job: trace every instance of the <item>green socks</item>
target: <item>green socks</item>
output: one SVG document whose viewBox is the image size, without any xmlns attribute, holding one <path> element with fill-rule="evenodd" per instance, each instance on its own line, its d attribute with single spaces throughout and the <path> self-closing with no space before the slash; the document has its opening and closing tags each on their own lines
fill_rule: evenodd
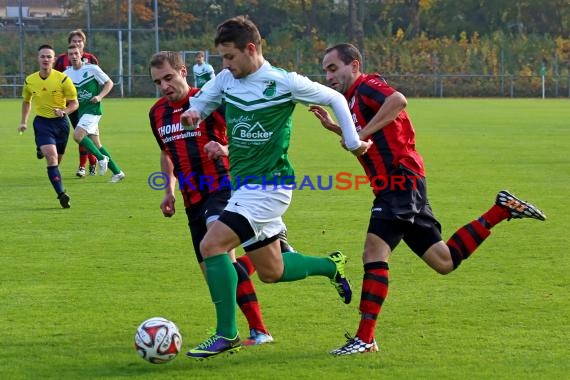
<svg viewBox="0 0 570 380">
<path fill-rule="evenodd" d="M 217 333 L 222 336 L 229 339 L 235 338 L 237 334 L 236 311 L 236 302 L 237 274 L 235 269 L 228 254 L 224 253 L 204 259 L 206 271 L 206 277 L 212 300 L 216 308 L 217 322 Z"/>
<path fill-rule="evenodd" d="M 295 252 L 287 252 L 283 254 L 284 270 L 280 282 L 287 282 L 299 280 L 306 278 L 307 276 L 320 275 L 325 276 L 332 279 L 336 273 L 336 265 L 327 257 L 318 257 L 308 256 Z"/>
<path fill-rule="evenodd" d="M 100 152 L 106 156 L 109 157 L 109 161 L 108 165 L 109 169 L 114 173 L 112 174 L 117 174 L 121 172 L 121 170 L 120 168 L 112 158 L 110 154 L 103 145 L 99 149 Z"/>
<path fill-rule="evenodd" d="M 115 162 L 112 158 L 110 154 L 106 149 L 106 148 L 102 146 L 99 149 L 94 143 L 89 137 L 90 136 L 85 136 L 81 141 L 80 145 L 84 146 L 89 152 L 96 156 L 97 160 L 103 160 L 106 155 L 109 159 L 108 168 L 114 173 L 112 174 L 117 174 L 121 172 L 120 168 Z"/>
<path fill-rule="evenodd" d="M 102 153 L 88 136 L 86 136 L 81 140 L 80 145 L 82 145 L 99 160 L 103 160 L 104 157 Z"/>
</svg>

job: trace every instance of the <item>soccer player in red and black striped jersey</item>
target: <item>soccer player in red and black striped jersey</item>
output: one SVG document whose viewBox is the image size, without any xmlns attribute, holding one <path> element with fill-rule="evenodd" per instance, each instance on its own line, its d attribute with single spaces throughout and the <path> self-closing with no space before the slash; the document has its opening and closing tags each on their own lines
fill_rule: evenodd
<svg viewBox="0 0 570 380">
<path fill-rule="evenodd" d="M 364 272 L 360 304 L 361 321 L 354 337 L 347 336 L 347 342 L 339 348 L 332 351 L 333 356 L 379 351 L 374 336 L 376 321 L 388 292 L 388 261 L 391 253 L 402 239 L 427 265 L 440 274 L 448 274 L 454 270 L 475 251 L 491 233 L 490 229 L 503 220 L 514 218 L 532 218 L 545 221 L 545 215 L 531 204 L 517 198 L 505 190 L 498 193 L 495 203 L 488 211 L 455 232 L 447 242 L 442 241 L 440 224 L 435 218 L 427 198 L 425 172 L 422 158 L 415 148 L 415 132 L 409 117 L 405 110 L 407 103 L 405 96 L 388 85 L 379 74 L 365 74 L 361 72 L 362 58 L 357 48 L 350 44 L 339 44 L 326 50 L 322 64 L 327 80 L 332 87 L 346 96 L 360 139 L 374 142 L 367 152 L 358 158 L 366 173 L 375 195 L 363 253 Z M 326 128 L 338 134 L 340 130 L 326 110 L 318 106 L 311 106 L 310 109 Z"/>
<path fill-rule="evenodd" d="M 99 61 L 95 55 L 84 51 L 86 40 L 86 36 L 81 29 L 72 30 L 68 35 L 68 44 L 74 44 L 80 49 L 82 62 L 87 63 L 99 65 Z M 83 145 L 78 145 L 79 155 L 79 167 L 76 173 L 77 177 L 84 177 L 86 173 L 85 168 L 88 159 L 89 160 L 90 166 L 89 171 L 91 175 L 95 175 L 95 173 L 97 158 L 86 149 Z M 66 53 L 61 54 L 57 57 L 53 68 L 58 71 L 63 72 L 72 65 L 68 57 L 67 50 Z M 74 130 L 79 120 L 77 111 L 68 115 Z"/>
<path fill-rule="evenodd" d="M 149 64 L 150 76 L 163 96 L 151 107 L 149 114 L 151 128 L 161 150 L 161 171 L 165 177 L 165 194 L 160 207 L 165 217 L 172 217 L 175 213 L 175 189 L 177 181 L 183 197 L 196 257 L 204 271 L 203 257 L 200 253 L 200 244 L 210 224 L 217 219 L 225 207 L 230 196 L 229 165 L 227 154 L 219 154 L 213 148 L 208 151 L 207 146 L 224 149 L 227 145 L 226 125 L 222 109 L 217 110 L 202 122 L 200 128 L 194 131 L 184 129 L 180 122 L 180 116 L 189 106 L 189 98 L 197 93 L 200 89 L 190 87 L 187 82 L 187 69 L 179 53 L 171 51 L 163 51 L 153 55 Z M 235 260 L 235 253 L 231 253 L 238 276 L 237 303 L 249 322 L 250 336 L 243 344 L 250 345 L 268 343 L 274 341 L 264 324 L 253 284 L 249 276 L 253 273 L 254 268 L 248 257 L 244 255 Z M 280 235 L 282 251 L 293 250 L 287 244 L 285 232 Z"/>
</svg>

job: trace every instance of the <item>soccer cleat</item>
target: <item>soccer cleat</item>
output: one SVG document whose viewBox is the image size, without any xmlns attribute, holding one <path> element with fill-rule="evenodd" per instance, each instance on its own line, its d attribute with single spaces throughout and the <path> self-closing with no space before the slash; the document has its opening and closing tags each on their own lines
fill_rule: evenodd
<svg viewBox="0 0 570 380">
<path fill-rule="evenodd" d="M 91 165 L 90 163 L 89 168 L 89 175 L 91 176 L 95 176 L 96 174 L 96 166 L 95 164 Z"/>
<path fill-rule="evenodd" d="M 115 183 L 117 183 L 123 180 L 125 177 L 126 176 L 124 172 L 122 171 L 118 173 L 114 175 L 113 175 L 110 181 L 110 182 Z"/>
<path fill-rule="evenodd" d="M 358 336 L 352 337 L 346 332 L 345 337 L 347 338 L 347 342 L 342 346 L 330 352 L 330 354 L 337 356 L 348 355 L 363 353 L 374 352 L 378 352 L 379 350 L 378 345 L 374 339 L 371 343 L 367 343 L 361 340 Z"/>
<path fill-rule="evenodd" d="M 498 205 L 505 208 L 510 212 L 510 216 L 509 220 L 512 218 L 518 219 L 519 218 L 531 218 L 536 219 L 542 221 L 546 220 L 546 215 L 542 211 L 531 204 L 518 198 L 506 190 L 502 190 L 497 194 L 496 203 Z"/>
<path fill-rule="evenodd" d="M 71 206 L 70 201 L 70 197 L 64 192 L 63 192 L 58 195 L 58 199 L 62 208 L 70 208 Z"/>
<path fill-rule="evenodd" d="M 97 162 L 98 170 L 98 174 L 101 176 L 105 175 L 106 172 L 108 168 L 109 158 L 110 157 L 105 156 L 104 157 L 102 160 L 98 160 Z"/>
<path fill-rule="evenodd" d="M 345 264 L 347 260 L 346 256 L 339 251 L 329 254 L 329 258 L 336 266 L 336 273 L 331 282 L 337 291 L 339 295 L 343 300 L 345 304 L 350 304 L 352 296 L 352 292 L 350 284 L 348 280 L 345 275 Z"/>
<path fill-rule="evenodd" d="M 244 346 L 260 345 L 262 344 L 269 343 L 273 342 L 273 338 L 268 332 L 266 333 L 260 331 L 255 329 L 251 329 L 250 331 L 250 335 L 243 343 Z"/>
<path fill-rule="evenodd" d="M 226 352 L 232 354 L 240 350 L 242 346 L 238 335 L 233 339 L 229 339 L 219 335 L 216 333 L 210 337 L 193 349 L 190 350 L 185 354 L 189 357 L 200 359 L 204 359 Z"/>
<path fill-rule="evenodd" d="M 295 251 L 293 247 L 289 244 L 287 237 L 287 231 L 288 230 L 284 229 L 279 232 L 278 237 L 280 241 L 280 245 L 281 251 L 282 253 L 289 252 L 293 252 Z"/>
<path fill-rule="evenodd" d="M 44 156 L 40 149 L 39 148 L 38 146 L 36 150 L 36 155 L 37 159 L 41 159 L 40 160 L 44 158 Z"/>
<path fill-rule="evenodd" d="M 80 166 L 77 171 L 76 174 L 76 176 L 81 178 L 85 176 L 86 174 L 85 168 Z"/>
</svg>

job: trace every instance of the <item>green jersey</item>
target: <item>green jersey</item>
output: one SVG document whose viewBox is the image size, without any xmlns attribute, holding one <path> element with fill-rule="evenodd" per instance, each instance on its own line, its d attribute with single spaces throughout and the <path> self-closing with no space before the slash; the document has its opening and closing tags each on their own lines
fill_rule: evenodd
<svg viewBox="0 0 570 380">
<path fill-rule="evenodd" d="M 344 96 L 334 90 L 300 75 L 271 66 L 267 61 L 258 70 L 244 78 L 235 79 L 229 70 L 223 70 L 213 79 L 208 82 L 195 97 L 190 98 L 190 108 L 199 111 L 204 118 L 220 105 L 225 104 L 225 114 L 229 144 L 230 173 L 234 184 L 253 183 L 260 184 L 283 183 L 279 178 L 290 178 L 294 176 L 294 170 L 288 156 L 292 124 L 292 114 L 297 103 L 316 104 L 331 106 L 343 131 L 346 146 L 350 149 L 355 149 L 361 145 Z"/>
<path fill-rule="evenodd" d="M 64 73 L 72 80 L 77 90 L 79 104 L 78 115 L 80 119 L 83 114 L 102 115 L 102 106 L 101 102 L 95 103 L 91 103 L 91 99 L 95 96 L 99 95 L 102 86 L 111 79 L 109 77 L 98 65 L 84 63 L 79 69 L 75 69 L 72 67 L 67 68 Z"/>
<path fill-rule="evenodd" d="M 215 77 L 215 72 L 212 66 L 206 62 L 202 64 L 195 64 L 193 67 L 193 73 L 194 77 L 195 87 L 200 88 L 211 79 Z"/>
</svg>

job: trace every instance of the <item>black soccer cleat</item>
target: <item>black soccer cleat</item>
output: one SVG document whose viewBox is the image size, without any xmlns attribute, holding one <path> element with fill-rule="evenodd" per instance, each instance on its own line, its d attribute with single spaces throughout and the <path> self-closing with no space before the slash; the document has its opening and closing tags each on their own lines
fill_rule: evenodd
<svg viewBox="0 0 570 380">
<path fill-rule="evenodd" d="M 532 204 L 518 198 L 506 190 L 501 190 L 497 195 L 496 204 L 507 209 L 511 215 L 509 219 L 513 218 L 517 219 L 522 218 L 531 218 L 536 219 L 542 221 L 546 221 L 546 215 L 539 209 Z"/>
<path fill-rule="evenodd" d="M 58 199 L 62 208 L 70 208 L 71 206 L 70 201 L 70 197 L 64 192 L 63 192 L 58 195 Z"/>
</svg>

